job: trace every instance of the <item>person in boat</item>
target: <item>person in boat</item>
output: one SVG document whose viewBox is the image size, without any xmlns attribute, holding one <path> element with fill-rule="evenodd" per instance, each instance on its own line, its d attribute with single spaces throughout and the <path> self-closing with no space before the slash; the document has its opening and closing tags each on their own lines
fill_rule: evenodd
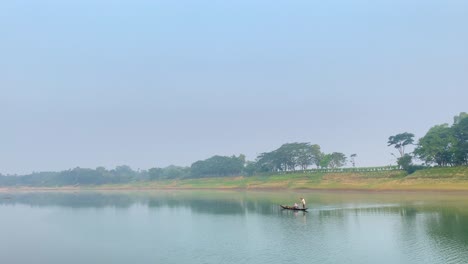
<svg viewBox="0 0 468 264">
<path fill-rule="evenodd" d="M 293 207 L 294 209 L 298 209 L 299 207 L 297 203 L 295 203 Z"/>
<path fill-rule="evenodd" d="M 305 209 L 306 207 L 306 203 L 305 199 L 301 197 L 300 200 L 302 204 L 302 208 Z"/>
</svg>

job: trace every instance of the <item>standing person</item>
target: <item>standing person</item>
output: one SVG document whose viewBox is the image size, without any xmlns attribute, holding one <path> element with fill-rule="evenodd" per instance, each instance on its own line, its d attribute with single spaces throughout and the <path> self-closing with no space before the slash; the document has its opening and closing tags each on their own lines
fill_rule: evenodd
<svg viewBox="0 0 468 264">
<path fill-rule="evenodd" d="M 303 207 L 303 209 L 305 209 L 306 203 L 305 199 L 301 197 L 300 199 Z"/>
</svg>

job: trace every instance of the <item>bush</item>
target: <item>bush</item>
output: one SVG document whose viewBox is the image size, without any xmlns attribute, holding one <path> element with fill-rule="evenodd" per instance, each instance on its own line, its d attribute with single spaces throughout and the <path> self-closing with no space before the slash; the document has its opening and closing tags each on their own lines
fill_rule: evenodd
<svg viewBox="0 0 468 264">
<path fill-rule="evenodd" d="M 424 169 L 429 168 L 428 166 L 418 165 L 410 165 L 404 170 L 409 174 L 411 174 L 418 170 L 420 170 Z"/>
</svg>

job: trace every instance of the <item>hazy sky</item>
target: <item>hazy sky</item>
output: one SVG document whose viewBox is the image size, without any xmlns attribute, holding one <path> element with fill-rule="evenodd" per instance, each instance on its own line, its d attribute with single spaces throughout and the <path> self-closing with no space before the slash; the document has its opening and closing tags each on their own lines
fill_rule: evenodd
<svg viewBox="0 0 468 264">
<path fill-rule="evenodd" d="M 419 138 L 434 124 L 451 123 L 454 115 L 468 110 L 468 1 L 443 0 L 331 1 L 266 0 L 224 1 L 61 0 L 25 1 L 0 2 L 0 170 L 3 174 L 103 166 L 110 168 L 123 164 L 142 169 L 171 165 L 189 165 L 194 161 L 216 155 L 229 155 L 243 153 L 252 160 L 261 152 L 270 151 L 287 142 L 310 142 L 320 144 L 324 152 L 358 153 L 358 166 L 387 165 L 394 161 L 389 152 L 397 152 L 385 144 L 390 135 L 406 131 L 415 133 Z"/>
</svg>

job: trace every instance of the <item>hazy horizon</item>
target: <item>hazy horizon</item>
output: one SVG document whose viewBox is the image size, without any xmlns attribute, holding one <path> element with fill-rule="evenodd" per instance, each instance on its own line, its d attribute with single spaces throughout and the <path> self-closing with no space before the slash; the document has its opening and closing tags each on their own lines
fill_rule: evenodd
<svg viewBox="0 0 468 264">
<path fill-rule="evenodd" d="M 356 166 L 374 166 L 395 164 L 394 149 L 386 145 L 389 136 L 402 132 L 412 132 L 420 139 L 433 125 L 453 122 L 453 116 L 468 110 L 468 2 L 452 1 L 281 1 L 126 1 L 91 0 L 73 1 L 12 1 L 0 3 L 0 57 L 0 174 L 25 174 L 35 171 L 58 171 L 76 167 L 91 168 L 103 166 L 109 169 L 124 164 L 138 170 L 173 165 L 189 166 L 192 162 L 216 155 L 246 154 L 248 160 L 254 160 L 259 153 L 273 150 L 288 142 L 309 142 L 320 145 L 325 152 L 357 153 Z"/>
</svg>

